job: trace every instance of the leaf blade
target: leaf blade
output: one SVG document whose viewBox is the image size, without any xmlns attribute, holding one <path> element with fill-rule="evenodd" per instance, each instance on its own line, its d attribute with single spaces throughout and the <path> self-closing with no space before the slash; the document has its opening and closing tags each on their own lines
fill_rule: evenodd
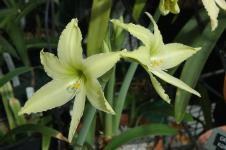
<svg viewBox="0 0 226 150">
<path fill-rule="evenodd" d="M 169 125 L 159 124 L 152 124 L 148 125 L 144 125 L 130 129 L 129 130 L 122 133 L 118 136 L 114 137 L 110 143 L 103 149 L 106 150 L 110 150 L 115 149 L 120 146 L 134 139 L 139 137 L 143 137 L 149 135 L 172 135 L 176 134 L 176 130 L 174 128 L 167 126 Z"/>
</svg>

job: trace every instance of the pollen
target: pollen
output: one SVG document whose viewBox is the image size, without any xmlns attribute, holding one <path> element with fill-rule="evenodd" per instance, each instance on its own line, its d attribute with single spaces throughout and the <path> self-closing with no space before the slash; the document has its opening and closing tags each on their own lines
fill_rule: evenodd
<svg viewBox="0 0 226 150">
<path fill-rule="evenodd" d="M 70 92 L 75 92 L 81 87 L 81 83 L 78 81 L 68 86 L 67 90 Z"/>
<path fill-rule="evenodd" d="M 161 60 L 152 60 L 151 62 L 151 66 L 154 67 L 158 67 L 164 62 Z"/>
<path fill-rule="evenodd" d="M 80 82 L 76 82 L 76 83 L 72 85 L 74 89 L 79 89 L 81 85 Z"/>
</svg>

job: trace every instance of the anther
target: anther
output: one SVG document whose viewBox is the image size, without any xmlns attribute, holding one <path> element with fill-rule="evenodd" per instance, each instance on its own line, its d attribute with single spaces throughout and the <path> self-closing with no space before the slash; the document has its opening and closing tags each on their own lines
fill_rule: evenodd
<svg viewBox="0 0 226 150">
<path fill-rule="evenodd" d="M 79 83 L 78 81 L 68 86 L 67 89 L 69 92 L 75 92 L 79 89 L 81 85 L 80 82 Z"/>
</svg>

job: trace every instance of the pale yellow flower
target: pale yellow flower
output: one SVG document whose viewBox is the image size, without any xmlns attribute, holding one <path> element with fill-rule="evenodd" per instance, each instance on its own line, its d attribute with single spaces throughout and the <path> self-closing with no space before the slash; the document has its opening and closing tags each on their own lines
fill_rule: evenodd
<svg viewBox="0 0 226 150">
<path fill-rule="evenodd" d="M 212 31 L 213 31 L 217 28 L 218 24 L 218 20 L 217 20 L 220 9 L 218 8 L 220 7 L 226 11 L 226 1 L 224 0 L 202 0 L 204 6 L 207 11 L 209 16 L 210 16 L 211 24 Z"/>
<path fill-rule="evenodd" d="M 141 26 L 130 23 L 128 24 L 124 23 L 119 20 L 112 20 L 113 23 L 121 27 L 129 32 L 144 44 L 132 52 L 123 53 L 122 55 L 127 58 L 133 59 L 140 63 L 143 67 L 149 74 L 153 85 L 160 97 L 164 100 L 169 103 L 170 102 L 170 98 L 165 92 L 161 85 L 158 81 L 154 76 L 154 75 L 167 82 L 177 87 L 199 96 L 201 95 L 196 91 L 180 80 L 172 76 L 166 72 L 167 69 L 172 68 L 176 66 L 197 52 L 201 48 L 194 48 L 178 43 L 163 44 L 162 36 L 159 30 L 157 25 L 151 15 L 147 13 L 149 17 L 154 25 L 154 34 L 147 29 Z"/>
<path fill-rule="evenodd" d="M 66 27 L 63 31 L 60 37 L 58 45 L 58 57 L 50 53 L 41 51 L 40 56 L 42 65 L 43 65 L 46 72 L 53 80 L 49 82 L 38 90 L 25 104 L 23 108 L 21 109 L 20 114 L 41 112 L 63 105 L 69 101 L 74 98 L 74 103 L 73 107 L 72 118 L 69 131 L 69 141 L 72 141 L 72 139 L 84 110 L 85 103 L 86 97 L 93 106 L 98 109 L 108 113 L 114 114 L 114 111 L 105 98 L 102 88 L 100 84 L 97 79 L 99 77 L 111 69 L 120 58 L 120 52 L 103 53 L 99 54 L 93 55 L 85 59 L 83 59 L 81 42 L 82 38 L 81 32 L 78 26 L 78 22 L 76 19 L 72 19 L 70 23 Z"/>
<path fill-rule="evenodd" d="M 180 9 L 178 5 L 178 0 L 160 0 L 160 3 L 159 8 L 162 14 L 165 15 L 170 14 L 168 13 L 178 14 L 180 11 Z"/>
</svg>

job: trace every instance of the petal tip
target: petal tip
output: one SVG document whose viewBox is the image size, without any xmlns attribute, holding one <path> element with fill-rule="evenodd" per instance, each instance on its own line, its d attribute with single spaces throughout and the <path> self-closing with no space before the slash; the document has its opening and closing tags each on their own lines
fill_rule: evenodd
<svg viewBox="0 0 226 150">
<path fill-rule="evenodd" d="M 168 97 L 169 98 L 165 99 L 165 103 L 166 101 L 169 105 L 171 103 L 171 99 Z"/>
<path fill-rule="evenodd" d="M 154 20 L 153 16 L 148 12 L 145 12 L 145 13 L 151 20 L 152 22 Z"/>
<path fill-rule="evenodd" d="M 152 17 L 149 12 L 145 12 L 145 13 L 147 16 L 151 16 Z"/>
<path fill-rule="evenodd" d="M 120 26 L 124 25 L 124 23 L 117 19 L 111 19 L 113 20 L 109 20 L 115 25 Z"/>
<path fill-rule="evenodd" d="M 71 19 L 71 20 L 66 27 L 67 28 L 78 28 L 78 19 L 76 18 L 75 18 Z"/>
<path fill-rule="evenodd" d="M 77 18 L 73 18 L 71 21 L 73 24 L 77 26 L 78 24 L 78 19 Z"/>
<path fill-rule="evenodd" d="M 190 93 L 192 93 L 200 98 L 201 96 L 201 94 L 195 90 L 193 89 L 194 90 Z"/>
<path fill-rule="evenodd" d="M 45 53 L 43 49 L 40 51 L 40 58 L 43 59 L 41 58 L 45 56 Z"/>
<path fill-rule="evenodd" d="M 72 143 L 73 138 L 69 135 L 68 138 L 68 142 L 71 143 Z"/>
<path fill-rule="evenodd" d="M 114 110 L 110 110 L 110 112 L 109 113 L 113 115 L 115 115 L 116 114 Z"/>
<path fill-rule="evenodd" d="M 111 106 L 107 103 L 108 104 L 105 103 L 107 110 L 106 112 L 111 114 L 114 115 L 115 115 L 115 112 Z"/>
<path fill-rule="evenodd" d="M 193 48 L 196 49 L 194 50 L 198 51 L 202 49 L 202 47 Z"/>
<path fill-rule="evenodd" d="M 201 95 L 201 94 L 197 92 L 195 95 L 197 95 L 200 99 Z"/>
<path fill-rule="evenodd" d="M 122 49 L 124 50 L 121 50 L 120 54 L 123 55 L 123 54 L 128 52 L 128 50 L 126 49 Z"/>
</svg>

